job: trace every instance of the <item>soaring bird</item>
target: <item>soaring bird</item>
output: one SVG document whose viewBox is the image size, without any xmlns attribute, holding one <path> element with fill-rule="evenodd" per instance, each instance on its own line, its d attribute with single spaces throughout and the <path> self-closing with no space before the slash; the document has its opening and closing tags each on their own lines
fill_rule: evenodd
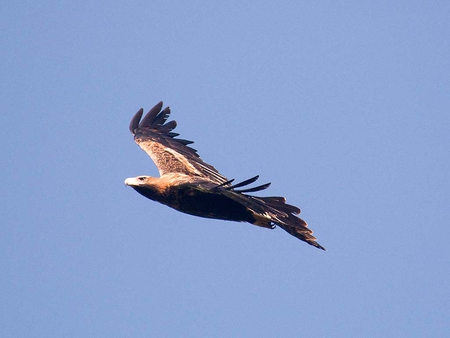
<svg viewBox="0 0 450 338">
<path fill-rule="evenodd" d="M 196 150 L 188 145 L 194 142 L 178 138 L 179 134 L 173 132 L 177 124 L 175 120 L 166 122 L 170 114 L 170 108 L 166 107 L 162 111 L 163 102 L 159 102 L 142 118 L 144 112 L 142 108 L 135 114 L 130 123 L 129 128 L 134 137 L 135 142 L 148 154 L 157 166 L 160 177 L 140 176 L 125 179 L 125 184 L 131 187 L 140 194 L 150 199 L 161 203 L 181 212 L 201 217 L 242 222 L 247 222 L 264 228 L 273 229 L 278 226 L 299 239 L 324 251 L 326 249 L 318 243 L 304 220 L 296 216 L 301 213 L 299 208 L 286 203 L 286 198 L 277 196 L 261 197 L 247 194 L 263 190 L 269 187 L 270 183 L 252 187 L 246 187 L 255 182 L 259 175 L 233 185 L 234 179 L 228 179 L 221 174 L 212 166 L 204 162 L 198 155 Z"/>
</svg>

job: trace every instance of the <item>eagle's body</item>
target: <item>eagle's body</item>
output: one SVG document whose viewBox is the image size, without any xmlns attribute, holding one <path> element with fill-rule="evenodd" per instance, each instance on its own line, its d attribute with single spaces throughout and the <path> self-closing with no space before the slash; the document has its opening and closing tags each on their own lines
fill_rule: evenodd
<svg viewBox="0 0 450 338">
<path fill-rule="evenodd" d="M 190 179 L 186 176 L 180 175 L 182 177 L 171 178 L 169 186 L 165 184 L 163 189 L 158 185 L 155 186 L 151 184 L 134 186 L 135 191 L 148 198 L 166 205 L 181 212 L 196 216 L 234 221 L 244 221 L 251 222 L 257 221 L 251 217 L 251 213 L 241 204 L 229 198 L 220 191 L 216 184 L 204 179 Z M 162 177 L 158 183 L 167 182 L 165 177 Z"/>
<path fill-rule="evenodd" d="M 165 123 L 171 111 L 168 107 L 161 111 L 162 101 L 153 107 L 141 121 L 143 110 L 139 110 L 130 123 L 130 130 L 135 137 L 135 141 L 142 149 L 148 153 L 157 166 L 161 177 L 140 176 L 126 179 L 125 184 L 130 186 L 143 196 L 166 205 L 181 212 L 202 217 L 233 221 L 245 222 L 272 229 L 277 225 L 296 237 L 318 248 L 324 249 L 315 239 L 305 221 L 293 214 L 300 214 L 300 209 L 296 207 L 285 203 L 285 197 L 257 197 L 246 193 L 265 189 L 271 184 L 266 184 L 251 188 L 238 189 L 256 181 L 258 176 L 252 178 L 238 184 L 232 185 L 233 180 L 229 180 L 220 174 L 215 168 L 201 160 L 195 149 L 187 145 L 193 142 L 175 138 L 178 134 L 172 132 L 176 125 L 175 120 Z"/>
</svg>

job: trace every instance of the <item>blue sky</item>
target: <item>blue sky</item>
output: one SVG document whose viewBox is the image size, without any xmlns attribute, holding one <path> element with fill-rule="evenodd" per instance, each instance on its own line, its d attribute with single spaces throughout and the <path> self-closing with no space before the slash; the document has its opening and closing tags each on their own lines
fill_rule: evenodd
<svg viewBox="0 0 450 338">
<path fill-rule="evenodd" d="M 442 337 L 450 335 L 449 231 L 450 207 L 450 62 L 449 23 L 450 5 L 446 1 L 278 2 L 146 1 L 78 3 L 62 1 L 6 1 L 0 12 L 1 43 L 0 86 L 2 174 L 0 228 L 0 336 L 5 337 L 302 337 Z M 148 156 L 135 145 L 127 125 L 138 108 L 149 109 L 160 100 L 170 106 L 182 137 L 193 141 L 201 156 L 228 177 L 242 180 L 260 174 L 261 183 L 273 182 L 267 194 L 286 196 L 289 203 L 297 205 L 327 253 L 307 245 L 279 229 L 271 231 L 250 225 L 198 218 L 180 213 L 146 199 L 122 184 L 125 177 L 158 173 Z"/>
</svg>

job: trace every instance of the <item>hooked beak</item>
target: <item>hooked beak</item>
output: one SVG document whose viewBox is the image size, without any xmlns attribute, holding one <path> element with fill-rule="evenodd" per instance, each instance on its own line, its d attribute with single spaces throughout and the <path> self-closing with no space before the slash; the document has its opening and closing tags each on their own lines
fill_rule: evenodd
<svg viewBox="0 0 450 338">
<path fill-rule="evenodd" d="M 132 186 L 139 185 L 136 183 L 138 183 L 136 178 L 127 178 L 126 180 L 125 178 L 124 184 L 128 186 Z"/>
</svg>

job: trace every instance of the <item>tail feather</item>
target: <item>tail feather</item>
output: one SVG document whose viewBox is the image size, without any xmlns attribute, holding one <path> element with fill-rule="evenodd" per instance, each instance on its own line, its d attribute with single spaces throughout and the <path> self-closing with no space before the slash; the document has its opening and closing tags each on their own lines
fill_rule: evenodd
<svg viewBox="0 0 450 338">
<path fill-rule="evenodd" d="M 313 235 L 313 231 L 309 228 L 307 223 L 299 217 L 295 216 L 295 214 L 300 214 L 300 209 L 292 205 L 286 203 L 285 197 L 256 197 L 252 196 L 252 199 L 258 200 L 264 204 L 265 208 L 263 215 L 260 214 L 258 218 L 257 225 L 263 224 L 261 215 L 270 223 L 278 226 L 295 237 L 311 245 L 323 250 L 327 250 L 318 243 Z"/>
<path fill-rule="evenodd" d="M 289 215 L 287 223 L 284 219 L 283 222 L 273 222 L 287 232 L 295 237 L 299 238 L 299 239 L 304 241 L 309 244 L 318 248 L 326 251 L 326 249 L 318 243 L 313 235 L 313 231 L 307 227 L 307 223 L 302 219 L 293 215 Z"/>
</svg>

